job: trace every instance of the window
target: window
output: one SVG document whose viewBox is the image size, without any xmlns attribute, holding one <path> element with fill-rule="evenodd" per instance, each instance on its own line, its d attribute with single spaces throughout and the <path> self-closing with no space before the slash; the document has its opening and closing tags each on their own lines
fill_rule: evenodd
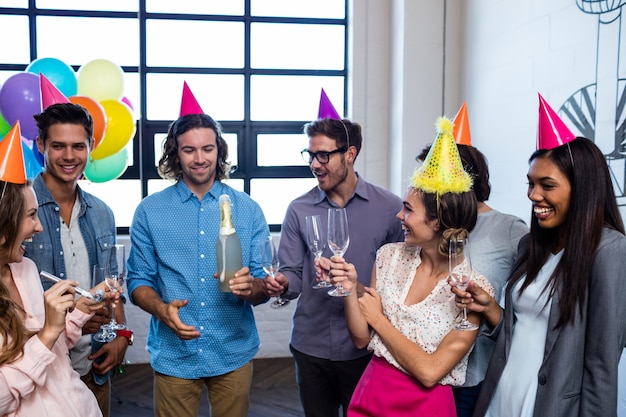
<svg viewBox="0 0 626 417">
<path fill-rule="evenodd" d="M 109 0 L 105 2 L 78 0 L 5 0 L 0 8 L 0 36 L 5 40 L 0 68 L 0 84 L 38 58 L 53 57 L 71 65 L 77 72 L 83 64 L 95 59 L 108 59 L 124 70 L 124 100 L 132 105 L 137 127 L 135 136 L 128 145 L 129 167 L 119 179 L 98 183 L 81 180 L 81 187 L 105 200 L 114 210 L 120 233 L 128 232 L 135 208 L 142 198 L 170 184 L 157 174 L 157 164 L 168 125 L 178 117 L 183 80 L 187 82 L 205 112 L 221 123 L 229 146 L 229 160 L 236 168 L 227 182 L 235 188 L 249 193 L 262 207 L 272 230 L 277 231 L 290 201 L 316 184 L 307 165 L 303 163 L 299 153 L 308 143 L 302 132 L 302 125 L 316 117 L 320 90 L 324 88 L 338 109 L 345 109 L 347 46 L 347 5 L 345 0 L 218 0 L 200 2 L 193 0 L 138 0 Z"/>
</svg>

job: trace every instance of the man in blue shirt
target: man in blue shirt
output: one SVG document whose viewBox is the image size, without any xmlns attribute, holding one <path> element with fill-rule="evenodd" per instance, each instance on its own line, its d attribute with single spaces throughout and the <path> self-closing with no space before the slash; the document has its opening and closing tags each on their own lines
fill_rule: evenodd
<svg viewBox="0 0 626 417">
<path fill-rule="evenodd" d="M 78 179 L 85 169 L 93 142 L 93 119 L 82 106 L 70 103 L 61 103 L 48 106 L 42 113 L 34 116 L 38 127 L 37 145 L 44 156 L 45 171 L 36 177 L 33 184 L 39 203 L 39 217 L 44 231 L 34 235 L 31 242 L 25 242 L 25 255 L 34 261 L 40 271 L 44 270 L 64 279 L 69 278 L 78 282 L 81 288 L 92 288 L 92 269 L 94 265 L 106 265 L 109 261 L 109 249 L 116 241 L 116 230 L 114 217 L 110 208 L 98 198 L 82 190 L 78 185 Z M 98 376 L 105 375 L 114 367 L 122 362 L 129 343 L 128 336 L 115 338 L 91 355 L 91 334 L 95 333 L 101 325 L 109 320 L 107 311 L 101 309 L 83 328 L 83 336 L 70 353 L 73 367 L 96 396 L 103 416 L 108 417 L 110 406 L 110 379 L 101 384 L 96 381 L 92 372 Z M 116 305 L 116 317 L 118 322 L 125 323 L 122 302 Z M 42 281 L 45 290 L 53 284 L 47 281 Z M 104 357 L 101 363 L 91 362 L 100 357 Z"/>
<path fill-rule="evenodd" d="M 161 175 L 177 182 L 165 190 L 146 197 L 137 208 L 131 227 L 131 250 L 129 258 L 127 286 L 131 301 L 152 315 L 147 342 L 155 375 L 154 388 L 155 416 L 160 417 L 193 417 L 197 415 L 203 386 L 207 387 L 213 417 L 247 416 L 252 375 L 252 360 L 259 348 L 260 343 L 251 306 L 268 300 L 263 281 L 265 274 L 253 249 L 256 242 L 269 236 L 269 229 L 260 207 L 246 194 L 235 190 L 220 181 L 226 177 L 228 148 L 222 136 L 219 124 L 206 114 L 185 114 L 170 125 L 159 167 Z M 219 196 L 227 193 L 231 198 L 233 224 L 241 242 L 243 266 L 230 282 L 230 292 L 219 292 L 215 248 L 220 226 Z"/>
<path fill-rule="evenodd" d="M 314 255 L 307 246 L 306 216 L 320 215 L 323 225 L 327 224 L 328 208 L 346 207 L 349 225 L 350 243 L 344 257 L 356 266 L 360 282 L 368 287 L 377 249 L 385 243 L 403 241 L 404 237 L 400 223 L 395 216 L 403 206 L 399 197 L 362 179 L 354 170 L 354 162 L 362 146 L 361 126 L 346 119 L 323 118 L 306 125 L 305 132 L 309 138 L 309 146 L 302 153 L 318 181 L 318 186 L 291 202 L 287 210 L 283 223 L 279 251 L 281 269 L 276 282 L 266 281 L 269 295 L 292 299 L 299 297 L 293 320 L 293 327 L 290 346 L 296 362 L 297 379 L 301 401 L 307 417 L 322 417 L 337 416 L 340 405 L 345 416 L 354 389 L 371 356 L 366 349 L 357 349 L 350 340 L 344 316 L 344 302 L 342 298 L 329 296 L 326 289 L 312 289 L 316 282 Z M 326 247 L 323 256 L 330 258 L 333 253 Z"/>
</svg>

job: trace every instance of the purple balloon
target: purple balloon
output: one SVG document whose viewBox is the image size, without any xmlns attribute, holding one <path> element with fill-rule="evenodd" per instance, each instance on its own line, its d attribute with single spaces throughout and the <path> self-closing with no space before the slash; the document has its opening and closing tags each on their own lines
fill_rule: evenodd
<svg viewBox="0 0 626 417">
<path fill-rule="evenodd" d="M 32 116 L 41 112 L 41 101 L 39 81 L 39 76 L 28 72 L 23 72 L 14 75 L 7 79 L 0 90 L 0 112 L 8 124 L 13 125 L 19 119 L 22 135 L 29 139 L 35 139 L 38 133 L 35 121 Z"/>
</svg>

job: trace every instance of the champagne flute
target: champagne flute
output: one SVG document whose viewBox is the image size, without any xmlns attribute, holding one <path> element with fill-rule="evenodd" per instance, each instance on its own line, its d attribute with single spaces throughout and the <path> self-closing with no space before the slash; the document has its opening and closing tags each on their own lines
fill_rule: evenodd
<svg viewBox="0 0 626 417">
<path fill-rule="evenodd" d="M 280 264 L 275 244 L 272 236 L 268 236 L 264 239 L 258 241 L 258 250 L 261 256 L 261 261 L 263 269 L 266 273 L 274 279 L 279 269 Z M 280 308 L 289 304 L 289 300 L 279 296 L 269 305 L 273 308 Z"/>
<path fill-rule="evenodd" d="M 328 208 L 328 245 L 335 256 L 342 257 L 348 248 L 350 239 L 349 235 L 347 214 L 345 208 Z M 336 287 L 327 293 L 332 296 L 348 296 L 351 292 L 344 289 L 342 284 L 340 282 Z"/>
<path fill-rule="evenodd" d="M 325 247 L 325 242 L 323 228 L 321 221 L 321 217 L 318 215 L 305 216 L 308 244 L 309 248 L 314 255 L 316 260 L 319 260 Z M 319 280 L 312 288 L 314 289 L 327 288 L 333 286 L 324 280 Z"/>
<path fill-rule="evenodd" d="M 110 328 L 109 324 L 102 324 L 98 330 L 93 336 L 93 339 L 101 343 L 106 343 L 116 338 L 116 334 L 114 330 Z M 94 265 L 93 269 L 92 278 L 92 288 L 105 281 L 105 277 L 107 268 L 103 266 L 99 265 Z"/>
<path fill-rule="evenodd" d="M 468 244 L 468 238 L 451 238 L 449 242 L 449 267 L 451 279 L 455 286 L 459 287 L 460 289 L 465 290 L 472 278 L 473 271 L 471 265 Z M 469 331 L 478 329 L 478 326 L 472 323 L 467 320 L 467 309 L 463 305 L 463 315 L 462 319 L 454 328 L 460 330 Z"/>
<path fill-rule="evenodd" d="M 105 278 L 105 282 L 110 291 L 116 293 L 122 291 L 126 276 L 126 255 L 125 246 L 121 244 L 114 244 L 110 250 L 110 259 Z M 115 318 L 115 307 L 113 304 L 111 318 L 109 325 L 113 331 L 118 330 L 125 329 L 126 325 L 117 322 Z"/>
</svg>

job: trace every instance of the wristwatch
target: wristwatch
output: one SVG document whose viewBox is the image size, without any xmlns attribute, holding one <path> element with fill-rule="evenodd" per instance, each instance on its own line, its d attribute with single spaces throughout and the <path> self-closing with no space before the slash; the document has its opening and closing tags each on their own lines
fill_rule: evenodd
<svg viewBox="0 0 626 417">
<path fill-rule="evenodd" d="M 134 334 L 132 330 L 124 329 L 120 329 L 122 330 L 116 330 L 116 335 L 119 336 L 127 338 L 128 342 L 128 346 L 133 345 L 134 339 Z"/>
</svg>

